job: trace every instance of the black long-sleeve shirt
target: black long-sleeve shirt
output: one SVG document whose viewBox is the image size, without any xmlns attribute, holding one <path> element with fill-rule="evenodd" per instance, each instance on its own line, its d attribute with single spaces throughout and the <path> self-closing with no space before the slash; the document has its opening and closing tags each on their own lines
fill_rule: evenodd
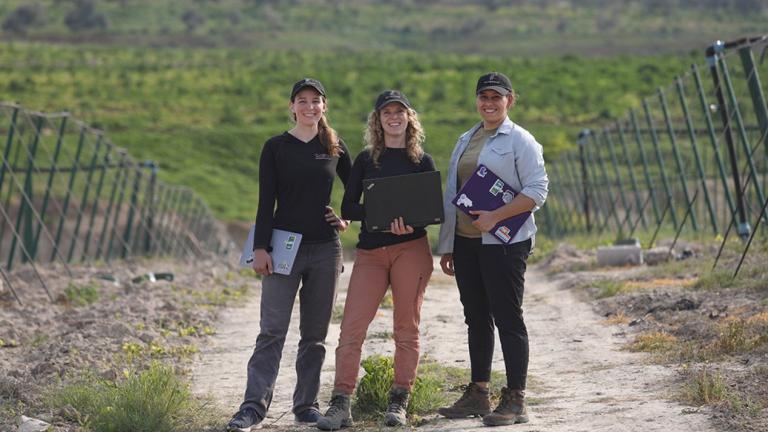
<svg viewBox="0 0 768 432">
<path fill-rule="evenodd" d="M 334 179 L 337 174 L 346 186 L 351 169 L 351 160 L 347 147 L 340 141 L 342 153 L 338 156 L 331 156 L 321 143 L 318 136 L 306 143 L 286 132 L 266 141 L 261 152 L 259 168 L 259 199 L 253 249 L 268 249 L 273 228 L 302 233 L 302 243 L 318 243 L 338 238 L 337 229 L 329 224 L 325 219 L 326 207 L 329 203 Z"/>
<path fill-rule="evenodd" d="M 402 235 L 379 232 L 368 232 L 365 223 L 365 209 L 361 201 L 363 190 L 363 179 L 369 179 L 431 171 L 435 171 L 434 159 L 425 152 L 417 165 L 408 158 L 405 148 L 386 148 L 379 156 L 379 168 L 375 167 L 369 150 L 363 150 L 355 159 L 346 187 L 342 205 L 342 217 L 346 219 L 362 221 L 357 248 L 364 249 L 371 249 L 396 244 L 423 237 L 426 233 L 425 228 L 415 228 L 413 233 Z"/>
</svg>

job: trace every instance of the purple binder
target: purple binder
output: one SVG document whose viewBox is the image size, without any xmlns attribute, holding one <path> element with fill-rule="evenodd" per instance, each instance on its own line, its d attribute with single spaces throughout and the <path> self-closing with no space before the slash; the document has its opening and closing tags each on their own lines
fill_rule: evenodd
<svg viewBox="0 0 768 432">
<path fill-rule="evenodd" d="M 481 210 L 492 211 L 511 201 L 518 194 L 514 190 L 489 169 L 483 165 L 479 165 L 475 172 L 459 191 L 452 201 L 457 208 L 474 219 L 478 217 L 468 212 L 472 210 Z M 509 244 L 532 212 L 528 211 L 499 222 L 490 232 L 504 244 Z"/>
</svg>

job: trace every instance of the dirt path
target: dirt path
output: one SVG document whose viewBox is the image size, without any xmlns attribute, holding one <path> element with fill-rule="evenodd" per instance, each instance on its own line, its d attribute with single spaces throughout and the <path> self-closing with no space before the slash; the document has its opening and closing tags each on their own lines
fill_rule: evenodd
<svg viewBox="0 0 768 432">
<path fill-rule="evenodd" d="M 530 380 L 529 390 L 531 423 L 492 430 L 574 432 L 584 431 L 705 432 L 712 430 L 706 415 L 669 401 L 674 371 L 661 366 L 646 364 L 644 355 L 619 350 L 626 338 L 619 327 L 605 325 L 589 306 L 579 300 L 559 283 L 534 268 L 527 273 L 525 310 L 531 343 Z M 217 326 L 218 333 L 211 344 L 204 348 L 194 374 L 194 392 L 212 394 L 223 406 L 234 411 L 240 402 L 244 388 L 245 369 L 258 329 L 258 294 L 244 308 L 231 310 Z M 422 353 L 447 365 L 469 368 L 465 328 L 454 281 L 436 270 L 427 292 L 422 312 Z M 315 430 L 296 426 L 290 411 L 294 375 L 292 363 L 296 352 L 298 322 L 293 322 L 286 345 L 273 403 L 263 427 L 278 430 Z M 461 431 L 485 429 L 477 419 L 451 421 L 434 416 L 418 429 L 425 431 Z M 329 347 L 322 377 L 321 401 L 327 401 L 332 382 L 334 360 L 333 349 L 338 339 L 338 324 L 332 324 L 328 339 Z M 392 340 L 375 338 L 366 342 L 362 358 L 375 353 L 392 355 Z M 382 310 L 369 328 L 369 335 L 391 331 L 391 310 Z M 351 264 L 347 264 L 338 301 L 343 302 Z M 504 370 L 501 353 L 497 347 L 493 370 Z"/>
</svg>

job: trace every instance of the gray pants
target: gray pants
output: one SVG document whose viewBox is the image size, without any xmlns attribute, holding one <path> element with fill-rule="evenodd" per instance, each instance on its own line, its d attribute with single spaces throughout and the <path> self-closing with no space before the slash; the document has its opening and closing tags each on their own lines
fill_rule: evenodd
<svg viewBox="0 0 768 432">
<path fill-rule="evenodd" d="M 254 409 L 264 418 L 271 402 L 283 349 L 297 292 L 300 300 L 300 338 L 296 362 L 297 381 L 293 396 L 293 413 L 299 413 L 312 407 L 319 408 L 317 398 L 320 382 L 320 374 L 325 355 L 325 341 L 335 300 L 337 281 L 342 268 L 342 254 L 339 240 L 315 244 L 301 244 L 290 275 L 271 274 L 262 280 L 260 328 L 253 353 L 248 363 L 247 387 L 241 409 L 249 407 Z"/>
</svg>

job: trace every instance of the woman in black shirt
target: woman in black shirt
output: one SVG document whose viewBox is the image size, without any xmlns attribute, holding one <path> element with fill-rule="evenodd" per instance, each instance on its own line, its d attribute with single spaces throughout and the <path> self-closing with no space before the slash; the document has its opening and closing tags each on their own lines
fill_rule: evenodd
<svg viewBox="0 0 768 432">
<path fill-rule="evenodd" d="M 338 231 L 346 229 L 346 221 L 339 219 L 329 205 L 333 182 L 336 175 L 346 184 L 352 166 L 347 148 L 327 122 L 325 89 L 319 81 L 306 78 L 295 83 L 291 92 L 290 107 L 295 123 L 291 130 L 267 140 L 262 150 L 259 167 L 259 199 L 254 240 L 254 270 L 263 276 L 260 313 L 260 330 L 253 353 L 248 363 L 248 379 L 243 403 L 226 428 L 231 431 L 248 431 L 263 420 L 270 405 L 292 309 L 297 293 L 300 299 L 300 338 L 296 362 L 297 381 L 293 397 L 293 411 L 298 422 L 314 423 L 319 416 L 317 397 L 320 373 L 325 355 L 324 343 L 330 321 L 338 277 L 343 266 Z M 302 234 L 298 251 L 289 275 L 275 273 L 269 252 L 273 228 Z"/>
</svg>

